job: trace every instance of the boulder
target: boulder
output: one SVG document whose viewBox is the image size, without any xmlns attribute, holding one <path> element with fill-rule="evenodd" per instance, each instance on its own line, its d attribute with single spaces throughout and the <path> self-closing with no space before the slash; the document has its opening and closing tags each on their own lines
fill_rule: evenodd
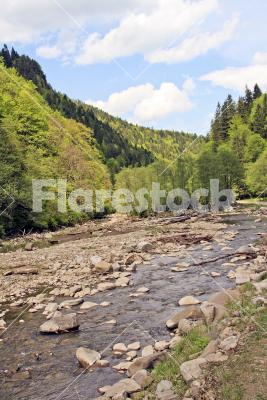
<svg viewBox="0 0 267 400">
<path fill-rule="evenodd" d="M 180 368 L 180 371 L 186 383 L 190 383 L 190 382 L 199 378 L 201 377 L 202 371 L 201 367 L 204 367 L 207 363 L 206 359 L 204 358 L 198 358 L 193 360 L 187 361 L 182 364 Z"/>
<path fill-rule="evenodd" d="M 152 250 L 153 249 L 153 245 L 149 242 L 146 241 L 142 241 L 138 243 L 137 247 L 137 251 L 140 252 L 148 252 Z"/>
<path fill-rule="evenodd" d="M 125 344 L 123 343 L 118 343 L 114 344 L 113 348 L 113 352 L 118 353 L 116 354 L 123 353 L 127 352 L 127 348 Z"/>
<path fill-rule="evenodd" d="M 50 314 L 51 313 L 55 313 L 53 312 L 57 311 L 58 307 L 58 304 L 56 303 L 48 303 L 45 308 L 43 314 L 46 315 Z"/>
<path fill-rule="evenodd" d="M 236 250 L 235 254 L 243 254 L 254 255 L 256 253 L 254 249 L 249 246 L 245 245 L 240 247 Z"/>
<path fill-rule="evenodd" d="M 40 326 L 39 331 L 42 333 L 57 333 L 66 332 L 78 329 L 79 325 L 76 314 L 72 313 L 70 314 L 53 317 L 51 320 L 47 321 Z"/>
<path fill-rule="evenodd" d="M 97 290 L 101 292 L 104 291 L 114 289 L 116 287 L 115 283 L 111 282 L 101 282 L 103 283 L 99 283 L 97 287 Z"/>
<path fill-rule="evenodd" d="M 196 298 L 192 296 L 186 296 L 184 297 L 179 300 L 179 304 L 180 306 L 193 305 L 199 304 L 202 302 Z"/>
<path fill-rule="evenodd" d="M 236 348 L 238 343 L 238 337 L 236 336 L 230 336 L 225 339 L 219 344 L 219 348 L 223 351 L 228 351 Z"/>
<path fill-rule="evenodd" d="M 127 350 L 135 350 L 135 351 L 139 350 L 141 346 L 140 342 L 134 342 L 132 343 L 127 346 Z"/>
<path fill-rule="evenodd" d="M 107 273 L 112 270 L 111 264 L 110 264 L 105 261 L 100 261 L 95 264 L 95 270 L 100 273 L 104 273 L 103 274 Z"/>
<path fill-rule="evenodd" d="M 77 349 L 76 353 L 76 357 L 80 364 L 83 368 L 88 368 L 90 367 L 98 361 L 101 357 L 100 353 L 90 349 L 82 347 L 81 347 Z"/>
<path fill-rule="evenodd" d="M 156 351 L 162 351 L 167 349 L 168 347 L 169 349 L 169 342 L 167 341 L 161 340 L 163 341 L 159 341 L 155 342 L 154 347 Z"/>
<path fill-rule="evenodd" d="M 136 372 L 143 369 L 147 369 L 152 368 L 155 364 L 157 362 L 165 359 L 167 356 L 165 352 L 160 352 L 162 353 L 157 353 L 149 356 L 136 358 L 128 369 L 127 373 L 129 377 L 133 376 Z"/>
<path fill-rule="evenodd" d="M 178 400 L 178 399 L 177 395 L 173 392 L 172 388 L 172 384 L 171 382 L 166 380 L 163 380 L 158 383 L 156 391 L 156 398 L 159 400 Z"/>
<path fill-rule="evenodd" d="M 80 307 L 81 310 L 88 310 L 97 306 L 98 306 L 98 304 L 93 302 L 85 301 L 87 302 L 83 302 L 83 303 Z"/>
<path fill-rule="evenodd" d="M 85 300 L 78 298 L 76 299 L 66 300 L 61 303 L 60 302 L 59 308 L 67 308 L 79 305 Z"/>
<path fill-rule="evenodd" d="M 203 315 L 199 308 L 195 307 L 191 307 L 181 311 L 180 311 L 174 315 L 166 322 L 166 326 L 170 329 L 173 329 L 177 327 L 180 320 L 183 319 L 200 319 L 204 316 Z"/>
<path fill-rule="evenodd" d="M 108 389 L 105 393 L 105 397 L 108 398 L 113 398 L 118 395 L 129 394 L 131 394 L 140 391 L 141 389 L 140 385 L 133 379 L 123 379 L 112 386 L 108 388 Z"/>
<path fill-rule="evenodd" d="M 150 385 L 152 381 L 153 380 L 151 376 L 147 370 L 143 369 L 144 370 L 140 370 L 135 373 L 132 378 L 133 379 L 137 382 L 139 386 L 143 389 Z"/>
<path fill-rule="evenodd" d="M 145 346 L 142 350 L 142 357 L 144 357 L 148 356 L 153 355 L 154 351 L 153 346 L 151 345 L 147 345 L 149 346 Z"/>
<path fill-rule="evenodd" d="M 200 309 L 204 316 L 205 320 L 207 324 L 207 325 L 211 324 L 214 320 L 216 312 L 216 308 L 214 304 L 206 301 L 201 304 Z"/>
<path fill-rule="evenodd" d="M 91 264 L 94 266 L 98 263 L 102 261 L 102 258 L 98 256 L 92 256 L 90 259 Z"/>
<path fill-rule="evenodd" d="M 33 243 L 29 242 L 27 243 L 26 244 L 24 248 L 26 251 L 32 251 L 34 246 Z"/>
<path fill-rule="evenodd" d="M 188 333 L 193 329 L 195 325 L 194 321 L 187 319 L 181 319 L 179 322 L 178 326 L 179 334 L 184 335 Z"/>
</svg>

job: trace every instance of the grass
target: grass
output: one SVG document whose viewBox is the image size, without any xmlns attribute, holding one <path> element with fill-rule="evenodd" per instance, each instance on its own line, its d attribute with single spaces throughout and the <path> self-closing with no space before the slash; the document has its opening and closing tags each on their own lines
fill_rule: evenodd
<svg viewBox="0 0 267 400">
<path fill-rule="evenodd" d="M 195 328 L 185 336 L 183 338 L 172 350 L 168 352 L 170 356 L 156 365 L 152 372 L 153 382 L 146 390 L 138 394 L 134 399 L 142 399 L 146 396 L 152 400 L 156 399 L 154 394 L 158 383 L 162 380 L 168 380 L 172 382 L 174 390 L 178 396 L 182 396 L 188 388 L 180 373 L 180 365 L 184 362 L 192 358 L 196 358 L 199 353 L 206 347 L 210 340 L 211 336 L 208 328 L 204 326 L 199 327 Z M 192 356 L 196 354 L 196 357 Z"/>
<path fill-rule="evenodd" d="M 250 332 L 244 336 L 244 342 L 237 352 L 233 354 L 223 366 L 213 368 L 210 372 L 213 376 L 218 400 L 267 400 L 267 385 L 266 378 L 267 356 L 267 334 L 263 331 L 267 329 L 267 318 L 266 307 L 257 306 L 252 304 L 251 300 L 255 295 L 255 291 L 252 285 L 249 283 L 242 287 L 242 299 L 241 304 L 245 311 L 240 310 L 235 303 L 230 303 L 228 307 L 230 311 L 241 311 L 241 319 L 237 317 L 235 326 L 241 333 L 245 331 Z M 251 320 L 247 313 L 253 317 Z"/>
<path fill-rule="evenodd" d="M 252 304 L 251 299 L 256 295 L 255 289 L 251 283 L 247 283 L 241 287 L 241 297 L 240 304 L 242 308 L 234 302 L 230 302 L 226 305 L 231 315 L 235 311 L 240 311 L 241 317 L 235 319 L 235 328 L 243 334 L 245 330 L 249 332 L 244 338 L 245 342 L 243 346 L 230 356 L 227 362 L 220 366 L 210 366 L 208 373 L 211 378 L 209 383 L 210 387 L 216 394 L 216 400 L 267 400 L 267 390 L 266 367 L 263 363 L 267 364 L 267 335 L 261 328 L 267 330 L 267 319 L 266 308 Z M 200 326 L 194 329 L 185 336 L 170 352 L 171 356 L 157 364 L 151 373 L 153 378 L 152 384 L 145 390 L 135 395 L 134 399 L 139 400 L 143 399 L 156 400 L 155 392 L 157 385 L 161 380 L 168 380 L 172 382 L 174 390 L 178 396 L 178 398 L 182 398 L 188 388 L 180 373 L 180 365 L 184 362 L 190 359 L 197 358 L 209 342 L 213 335 L 213 327 Z M 250 314 L 256 322 L 254 322 L 249 316 Z"/>
</svg>

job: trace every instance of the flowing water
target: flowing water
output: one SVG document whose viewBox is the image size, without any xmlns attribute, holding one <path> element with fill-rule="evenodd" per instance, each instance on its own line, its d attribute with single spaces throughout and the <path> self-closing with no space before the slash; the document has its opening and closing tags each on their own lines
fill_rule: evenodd
<svg viewBox="0 0 267 400">
<path fill-rule="evenodd" d="M 180 298 L 187 295 L 195 295 L 201 300 L 205 300 L 213 293 L 219 291 L 223 288 L 231 288 L 236 284 L 226 276 L 230 269 L 221 266 L 227 259 L 205 264 L 201 266 L 193 266 L 184 272 L 172 272 L 171 267 L 182 261 L 194 264 L 194 259 L 199 261 L 214 258 L 222 254 L 221 247 L 214 240 L 211 250 L 203 251 L 203 244 L 193 245 L 187 248 L 183 258 L 177 257 L 155 256 L 149 265 L 140 266 L 132 276 L 133 286 L 115 289 L 111 291 L 99 293 L 86 299 L 98 303 L 105 301 L 111 302 L 110 307 L 97 307 L 79 315 L 80 325 L 80 331 L 58 335 L 40 335 L 38 329 L 45 319 L 41 312 L 34 314 L 25 313 L 22 317 L 25 321 L 22 325 L 17 322 L 9 328 L 5 335 L 5 342 L 0 344 L 0 353 L 1 357 L 0 370 L 1 385 L 0 390 L 0 399 L 4 400 L 19 399 L 23 400 L 92 399 L 99 396 L 96 388 L 113 383 L 125 377 L 111 368 L 118 363 L 124 358 L 117 358 L 111 353 L 113 341 L 128 344 L 135 341 L 140 341 L 142 347 L 148 344 L 153 344 L 153 340 L 166 339 L 171 338 L 164 322 L 180 309 L 176 304 Z M 242 245 L 253 243 L 259 237 L 258 233 L 266 231 L 266 222 L 254 223 L 254 219 L 245 215 L 235 215 L 224 221 L 229 223 L 229 230 L 235 230 L 239 232 L 235 239 L 228 244 L 233 250 L 228 250 L 229 254 Z M 110 367 L 97 369 L 81 374 L 83 370 L 78 365 L 75 355 L 76 349 L 81 346 L 88 347 L 103 353 L 102 358 L 110 361 Z M 31 379 L 17 380 L 7 377 L 3 370 L 15 369 L 18 365 L 31 370 Z M 145 286 L 149 288 L 149 292 L 138 298 L 129 297 L 139 286 Z M 221 276 L 215 279 L 200 273 L 205 270 L 221 272 Z M 104 323 L 116 318 L 116 326 Z M 14 312 L 6 318 L 9 323 L 15 316 Z M 74 311 L 78 312 L 80 308 L 73 307 Z"/>
</svg>

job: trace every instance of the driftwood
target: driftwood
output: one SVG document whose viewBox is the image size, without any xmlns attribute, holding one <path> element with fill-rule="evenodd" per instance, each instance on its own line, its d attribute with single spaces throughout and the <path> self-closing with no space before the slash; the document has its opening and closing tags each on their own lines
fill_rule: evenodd
<svg viewBox="0 0 267 400">
<path fill-rule="evenodd" d="M 8 271 L 3 274 L 4 276 L 17 275 L 27 275 L 34 274 L 34 275 L 38 274 L 38 270 L 37 268 L 27 267 L 23 268 L 18 268 L 11 270 Z"/>
<path fill-rule="evenodd" d="M 176 216 L 178 217 L 165 218 L 161 220 L 160 219 L 160 224 L 164 225 L 173 224 L 179 222 L 183 222 L 189 219 L 191 219 L 191 217 L 189 216 Z"/>
<path fill-rule="evenodd" d="M 202 241 L 209 241 L 212 239 L 212 235 L 201 235 L 195 234 L 195 235 L 188 233 L 183 232 L 183 233 L 173 235 L 166 235 L 156 239 L 158 240 L 156 241 L 163 243 L 167 243 L 172 242 L 176 243 L 180 245 L 185 244 L 196 244 Z"/>
</svg>

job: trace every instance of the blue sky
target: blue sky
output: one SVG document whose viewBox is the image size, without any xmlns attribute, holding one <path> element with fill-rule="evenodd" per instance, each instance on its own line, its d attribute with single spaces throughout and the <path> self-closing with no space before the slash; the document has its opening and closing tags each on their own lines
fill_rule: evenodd
<svg viewBox="0 0 267 400">
<path fill-rule="evenodd" d="M 218 101 L 223 101 L 229 92 L 235 97 L 242 93 L 246 84 L 252 87 L 256 81 L 262 88 L 267 91 L 267 27 L 266 23 L 267 3 L 263 0 L 246 1 L 236 0 L 102 0 L 40 0 L 38 2 L 13 0 L 12 5 L 6 3 L 0 17 L 1 42 L 15 47 L 20 53 L 25 53 L 36 59 L 41 65 L 53 87 L 69 95 L 96 105 L 111 113 L 146 126 L 188 131 L 205 134 Z M 168 49 L 164 50 L 177 36 L 178 38 Z M 154 63 L 142 74 L 152 61 Z M 128 74 L 134 78 L 140 75 L 135 81 Z"/>
</svg>

